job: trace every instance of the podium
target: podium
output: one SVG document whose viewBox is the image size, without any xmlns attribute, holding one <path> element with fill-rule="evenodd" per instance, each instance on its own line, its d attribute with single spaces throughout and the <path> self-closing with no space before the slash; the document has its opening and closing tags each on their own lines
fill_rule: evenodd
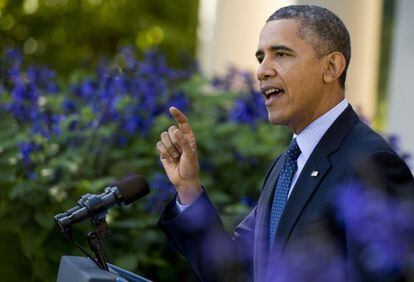
<svg viewBox="0 0 414 282">
<path fill-rule="evenodd" d="M 57 278 L 57 282 L 71 282 L 75 281 L 80 282 L 110 282 L 114 281 L 119 282 L 150 282 L 152 281 L 143 277 L 121 268 L 110 264 L 108 264 L 109 271 L 102 270 L 90 259 L 86 257 L 72 256 L 62 256 L 60 264 Z"/>
</svg>

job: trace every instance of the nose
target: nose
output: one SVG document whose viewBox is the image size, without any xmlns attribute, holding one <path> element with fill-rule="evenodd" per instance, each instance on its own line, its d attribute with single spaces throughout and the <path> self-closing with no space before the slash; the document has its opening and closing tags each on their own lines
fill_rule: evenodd
<svg viewBox="0 0 414 282">
<path fill-rule="evenodd" d="M 276 70 L 269 60 L 268 60 L 265 58 L 260 64 L 257 69 L 256 74 L 259 81 L 267 80 L 268 79 L 276 76 L 277 74 Z"/>
</svg>

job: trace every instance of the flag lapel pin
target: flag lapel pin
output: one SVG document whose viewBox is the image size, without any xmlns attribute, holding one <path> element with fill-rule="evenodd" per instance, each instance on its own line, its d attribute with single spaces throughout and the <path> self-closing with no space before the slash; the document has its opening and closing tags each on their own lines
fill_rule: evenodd
<svg viewBox="0 0 414 282">
<path fill-rule="evenodd" d="M 311 176 L 314 177 L 318 176 L 318 173 L 320 172 L 316 171 L 312 171 Z"/>
</svg>

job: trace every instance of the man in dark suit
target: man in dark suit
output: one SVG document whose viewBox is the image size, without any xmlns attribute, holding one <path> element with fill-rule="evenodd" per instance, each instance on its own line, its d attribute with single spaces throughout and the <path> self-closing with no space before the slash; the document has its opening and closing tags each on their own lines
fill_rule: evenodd
<svg viewBox="0 0 414 282">
<path fill-rule="evenodd" d="M 320 7 L 299 5 L 285 7 L 275 12 L 267 21 L 261 32 L 256 56 L 259 63 L 257 75 L 268 113 L 269 122 L 276 125 L 287 125 L 294 134 L 291 144 L 285 153 L 277 158 L 266 175 L 261 195 L 257 205 L 235 230 L 234 235 L 230 236 L 224 231 L 220 219 L 199 180 L 199 168 L 196 151 L 196 140 L 187 117 L 173 106 L 170 111 L 178 124 L 163 132 L 157 146 L 164 168 L 178 195 L 166 208 L 159 222 L 160 226 L 175 246 L 189 261 L 202 281 L 297 281 L 303 279 L 310 281 L 374 281 L 400 279 L 399 273 L 389 276 L 377 277 L 363 262 L 366 249 L 364 242 L 353 240 L 347 220 L 337 220 L 335 203 L 340 192 L 354 185 L 383 192 L 395 198 L 410 198 L 413 194 L 413 177 L 409 169 L 382 137 L 362 122 L 345 99 L 345 85 L 346 73 L 350 60 L 350 41 L 348 31 L 340 19 L 330 11 Z M 293 273 L 314 267 L 318 272 L 321 264 L 325 267 L 342 260 L 344 264 L 333 271 L 331 276 L 316 276 L 311 270 L 306 278 Z M 284 273 L 284 266 L 288 266 L 292 273 Z M 322 246 L 325 252 L 319 256 Z"/>
</svg>

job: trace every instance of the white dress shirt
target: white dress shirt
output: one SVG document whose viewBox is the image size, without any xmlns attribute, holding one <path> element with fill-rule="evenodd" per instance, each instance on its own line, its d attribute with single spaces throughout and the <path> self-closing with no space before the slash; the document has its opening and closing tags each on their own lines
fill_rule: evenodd
<svg viewBox="0 0 414 282">
<path fill-rule="evenodd" d="M 339 116 L 347 107 L 348 103 L 346 99 L 343 100 L 327 112 L 311 123 L 298 135 L 294 134 L 293 136 L 296 140 L 301 152 L 297 160 L 297 164 L 298 168 L 292 179 L 292 180 L 288 196 L 289 197 L 296 182 L 305 165 L 311 154 L 323 136 L 329 128 Z M 177 197 L 176 203 L 179 211 L 182 212 L 192 204 L 182 205 Z"/>
</svg>

